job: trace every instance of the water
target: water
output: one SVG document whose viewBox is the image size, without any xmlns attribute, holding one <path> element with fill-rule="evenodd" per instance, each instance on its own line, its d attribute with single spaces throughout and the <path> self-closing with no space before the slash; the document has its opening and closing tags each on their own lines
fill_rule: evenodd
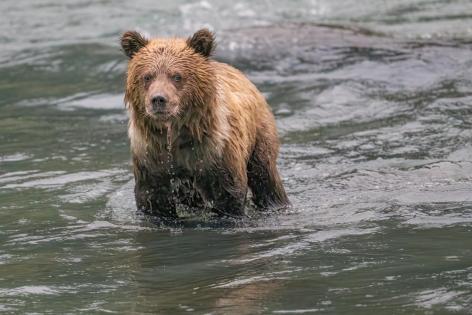
<svg viewBox="0 0 472 315">
<path fill-rule="evenodd" d="M 421 0 L 375 1 L 329 0 L 281 1 L 158 1 L 99 1 L 5 0 L 0 3 L 0 138 L 0 312 L 74 314 L 88 313 L 239 314 L 472 314 L 472 71 L 472 4 L 468 1 L 427 1 Z M 292 212 L 238 222 L 210 222 L 195 217 L 179 227 L 160 227 L 134 213 L 133 188 L 122 93 L 126 61 L 118 46 L 119 33 L 133 28 L 152 34 L 187 35 L 204 25 L 216 30 L 219 41 L 217 57 L 243 69 L 265 94 L 276 113 L 282 144 L 279 166 L 293 206 Z"/>
</svg>

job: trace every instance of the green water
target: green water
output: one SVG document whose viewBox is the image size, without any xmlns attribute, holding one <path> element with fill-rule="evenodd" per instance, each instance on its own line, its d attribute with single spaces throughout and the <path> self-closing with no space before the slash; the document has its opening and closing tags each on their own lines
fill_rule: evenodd
<svg viewBox="0 0 472 315">
<path fill-rule="evenodd" d="M 0 181 L 0 313 L 15 314 L 379 314 L 472 314 L 472 23 L 472 4 L 468 1 L 258 1 L 197 1 L 98 1 L 1 1 L 0 6 Z M 275 112 L 282 142 L 279 165 L 293 208 L 290 212 L 246 221 L 210 222 L 196 218 L 180 226 L 160 227 L 135 212 L 123 88 L 126 59 L 118 48 L 119 33 L 136 28 L 149 34 L 188 35 L 203 25 L 215 29 L 219 43 L 216 57 L 243 69 L 264 93 Z"/>
</svg>

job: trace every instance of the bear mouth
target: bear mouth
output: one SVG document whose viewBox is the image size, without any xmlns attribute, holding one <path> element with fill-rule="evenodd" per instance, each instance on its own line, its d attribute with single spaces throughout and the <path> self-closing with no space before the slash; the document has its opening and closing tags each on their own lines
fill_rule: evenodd
<svg viewBox="0 0 472 315">
<path fill-rule="evenodd" d="M 158 121 L 166 121 L 170 119 L 172 115 L 169 114 L 171 113 L 165 112 L 156 112 L 151 115 L 152 118 Z"/>
<path fill-rule="evenodd" d="M 165 121 L 169 120 L 172 116 L 172 113 L 167 110 L 146 110 L 148 116 L 149 116 L 153 119 L 159 121 Z"/>
</svg>

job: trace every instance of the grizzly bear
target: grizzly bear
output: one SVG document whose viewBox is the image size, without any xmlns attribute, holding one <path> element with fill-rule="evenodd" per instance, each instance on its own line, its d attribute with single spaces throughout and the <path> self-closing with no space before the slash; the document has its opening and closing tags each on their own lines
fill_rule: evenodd
<svg viewBox="0 0 472 315">
<path fill-rule="evenodd" d="M 199 207 L 203 205 L 219 215 L 240 216 L 245 214 L 246 196 L 250 188 L 256 208 L 283 207 L 290 204 L 275 164 L 279 149 L 279 142 L 273 114 L 261 93 L 241 72 L 227 64 L 215 61 L 211 57 L 215 45 L 213 33 L 203 28 L 189 38 L 164 38 L 148 39 L 134 31 L 125 32 L 121 38 L 122 49 L 129 59 L 126 84 L 125 101 L 129 114 L 129 134 L 135 178 L 135 196 L 138 209 L 163 218 L 177 218 L 176 206 Z"/>
</svg>

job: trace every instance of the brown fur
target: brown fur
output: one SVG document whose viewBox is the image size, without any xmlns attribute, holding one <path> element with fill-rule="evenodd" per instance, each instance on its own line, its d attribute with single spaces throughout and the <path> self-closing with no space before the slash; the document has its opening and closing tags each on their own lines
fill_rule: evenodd
<svg viewBox="0 0 472 315">
<path fill-rule="evenodd" d="M 175 205 L 186 200 L 193 206 L 197 204 L 195 200 L 179 193 L 178 183 L 184 183 L 198 192 L 200 201 L 211 202 L 216 212 L 237 215 L 243 214 L 248 185 L 252 191 L 256 205 L 263 207 L 288 205 L 288 201 L 276 167 L 279 144 L 274 118 L 264 98 L 253 84 L 237 69 L 209 58 L 214 47 L 213 34 L 206 30 L 200 30 L 187 40 L 176 38 L 161 38 L 148 40 L 135 32 L 126 32 L 121 39 L 124 53 L 131 58 L 128 67 L 125 101 L 130 114 L 129 131 L 136 184 L 135 192 L 138 207 L 147 212 L 167 217 L 176 217 Z M 164 110 L 156 113 L 152 104 L 152 97 L 157 94 L 165 96 L 168 101 Z"/>
</svg>

